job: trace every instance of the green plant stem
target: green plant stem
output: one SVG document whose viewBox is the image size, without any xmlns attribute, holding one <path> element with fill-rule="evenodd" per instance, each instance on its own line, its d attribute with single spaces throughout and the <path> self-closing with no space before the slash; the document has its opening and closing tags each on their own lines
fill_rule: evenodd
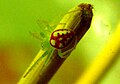
<svg viewBox="0 0 120 84">
<path fill-rule="evenodd" d="M 66 48 L 62 49 L 62 51 L 63 53 L 70 49 L 75 48 L 75 47 L 80 40 L 84 35 L 86 33 L 90 26 L 93 14 L 92 11 L 92 6 L 89 4 L 82 4 L 78 5 L 78 6 L 74 8 L 69 11 L 68 12 L 63 18 L 58 25 L 55 30 L 58 29 L 62 28 L 66 28 L 71 30 L 75 32 L 75 37 L 77 37 L 77 39 L 75 38 L 72 39 L 72 43 L 71 41 L 70 43 Z M 70 54 L 73 51 L 71 51 L 67 53 L 66 53 L 64 58 L 61 58 L 58 53 L 58 51 L 59 50 L 55 49 L 52 55 L 52 58 L 51 58 L 49 63 L 44 67 L 42 71 L 39 70 L 41 70 L 40 67 L 41 63 L 37 63 L 37 64 L 33 70 L 28 70 L 31 68 L 28 68 L 26 72 L 31 72 L 26 75 L 23 75 L 23 76 L 19 82 L 19 84 L 36 84 L 34 83 L 41 84 L 47 84 L 50 80 L 60 67 L 66 59 Z M 32 65 L 30 67 L 34 65 L 35 62 L 33 62 L 38 60 L 37 59 L 43 54 L 44 54 L 45 51 L 40 50 L 39 54 L 36 56 L 35 60 L 33 60 Z M 75 43 L 76 41 L 76 45 Z"/>
</svg>

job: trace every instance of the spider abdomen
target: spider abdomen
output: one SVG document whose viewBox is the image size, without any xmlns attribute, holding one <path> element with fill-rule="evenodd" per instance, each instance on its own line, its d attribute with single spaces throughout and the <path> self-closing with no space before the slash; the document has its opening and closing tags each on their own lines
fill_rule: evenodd
<svg viewBox="0 0 120 84">
<path fill-rule="evenodd" d="M 59 30 L 55 30 L 51 35 L 50 40 L 51 47 L 52 46 L 58 49 L 62 49 L 66 47 L 67 45 L 68 47 L 68 45 L 72 40 L 72 39 L 74 36 L 75 35 L 73 31 L 66 29 L 57 29 Z"/>
</svg>

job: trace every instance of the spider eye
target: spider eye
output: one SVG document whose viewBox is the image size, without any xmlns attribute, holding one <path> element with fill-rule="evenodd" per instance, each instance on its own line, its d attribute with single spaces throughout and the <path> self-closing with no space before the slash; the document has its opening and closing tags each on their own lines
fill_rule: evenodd
<svg viewBox="0 0 120 84">
<path fill-rule="evenodd" d="M 51 46 L 53 46 L 53 47 L 58 49 L 62 49 L 69 45 L 69 44 L 72 40 L 72 37 L 75 35 L 74 32 L 67 29 L 60 29 L 53 31 L 53 33 L 51 34 L 50 41 Z"/>
</svg>

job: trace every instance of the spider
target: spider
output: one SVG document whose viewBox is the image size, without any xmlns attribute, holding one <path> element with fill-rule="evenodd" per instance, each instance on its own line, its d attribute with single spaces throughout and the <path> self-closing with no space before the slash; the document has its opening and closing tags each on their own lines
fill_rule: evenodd
<svg viewBox="0 0 120 84">
<path fill-rule="evenodd" d="M 46 66 L 49 62 L 52 56 L 54 50 L 57 49 L 58 51 L 58 56 L 61 58 L 65 58 L 67 53 L 71 52 L 75 47 L 76 45 L 76 41 L 74 42 L 74 46 L 71 48 L 67 50 L 66 49 L 63 53 L 62 50 L 65 49 L 73 40 L 74 37 L 75 39 L 75 35 L 74 31 L 73 31 L 69 29 L 66 29 L 62 28 L 64 29 L 59 29 L 55 30 L 52 32 L 53 29 L 50 30 L 52 31 L 48 31 L 49 28 L 51 28 L 51 26 L 46 26 L 48 27 L 47 29 L 43 28 L 41 28 L 40 36 L 39 34 L 30 32 L 30 34 L 41 41 L 41 49 L 45 51 L 39 59 L 38 57 L 38 59 L 32 66 L 25 74 L 24 76 L 25 78 L 28 73 L 29 75 L 29 73 L 36 64 L 39 63 L 40 60 L 44 57 L 46 57 L 46 59 L 43 65 L 42 66 L 41 71 L 43 70 L 44 66 Z M 38 20 L 38 24 L 40 23 Z M 46 25 L 45 23 L 42 24 Z"/>
<path fill-rule="evenodd" d="M 68 12 L 63 18 L 57 26 L 55 30 L 53 26 L 52 28 L 48 23 L 46 28 L 43 24 L 42 26 L 40 21 L 40 25 L 39 25 L 41 29 L 40 30 L 40 35 L 38 34 L 32 33 L 30 32 L 33 36 L 38 38 L 39 40 L 40 38 L 41 44 L 41 49 L 45 51 L 40 58 L 38 58 L 29 70 L 25 73 L 24 77 L 31 71 L 34 66 L 40 62 L 43 57 L 47 57 L 43 65 L 42 66 L 41 70 L 43 69 L 45 65 L 47 65 L 50 60 L 54 55 L 53 55 L 53 51 L 56 49 L 58 52 L 57 53 L 60 58 L 64 58 L 68 56 L 67 54 L 69 54 L 76 46 L 77 41 L 78 37 L 77 35 L 78 35 L 80 30 L 79 26 L 82 25 L 81 27 L 85 26 L 89 27 L 89 24 L 84 24 L 87 22 L 91 22 L 92 17 L 93 13 L 92 12 L 92 8 L 93 8 L 91 4 L 80 4 L 80 5 L 74 8 L 69 11 Z M 37 23 L 39 24 L 39 19 Z M 45 24 L 46 26 L 46 22 L 44 22 Z M 72 47 L 70 46 L 71 44 L 72 46 Z"/>
</svg>

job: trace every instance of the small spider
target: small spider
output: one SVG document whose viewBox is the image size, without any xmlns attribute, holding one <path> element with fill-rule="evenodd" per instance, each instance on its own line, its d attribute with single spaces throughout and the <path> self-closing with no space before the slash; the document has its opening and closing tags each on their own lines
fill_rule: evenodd
<svg viewBox="0 0 120 84">
<path fill-rule="evenodd" d="M 41 28 L 40 31 L 41 29 L 40 34 L 41 35 L 29 32 L 33 35 L 33 36 L 39 39 L 40 39 L 42 45 L 41 46 L 41 50 L 45 51 L 44 52 L 33 64 L 24 75 L 23 77 L 25 78 L 31 71 L 32 69 L 33 71 L 33 67 L 37 65 L 41 60 L 43 57 L 47 57 L 46 58 L 43 65 L 42 66 L 41 70 L 43 70 L 43 69 L 50 61 L 52 56 L 54 56 L 54 51 L 56 48 L 58 52 L 57 53 L 60 58 L 64 58 L 68 56 L 68 55 L 76 46 L 76 44 L 79 38 L 78 37 L 80 36 L 78 36 L 81 32 L 85 30 L 87 31 L 88 30 L 83 28 L 89 28 L 92 18 L 93 14 L 92 12 L 92 8 L 93 8 L 91 4 L 81 4 L 76 7 L 72 9 L 70 9 L 63 18 L 58 25 L 55 30 L 52 28 L 55 28 L 48 25 L 47 24 L 47 28 L 44 27 L 44 24 L 39 27 Z M 44 22 L 45 24 L 47 23 L 45 22 Z M 60 28 L 62 29 L 57 29 Z M 73 46 L 70 46 L 71 45 Z"/>
</svg>

